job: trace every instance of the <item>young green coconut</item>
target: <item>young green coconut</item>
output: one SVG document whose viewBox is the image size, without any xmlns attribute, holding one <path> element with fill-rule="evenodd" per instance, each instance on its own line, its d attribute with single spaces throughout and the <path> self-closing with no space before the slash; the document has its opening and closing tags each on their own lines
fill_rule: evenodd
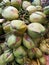
<svg viewBox="0 0 49 65">
<path fill-rule="evenodd" d="M 36 7 L 37 11 L 42 11 L 43 10 L 42 6 L 38 5 Z"/>
<path fill-rule="evenodd" d="M 30 22 L 34 22 L 45 23 L 44 20 L 45 22 L 46 16 L 44 13 L 40 12 L 37 11 L 37 12 L 31 14 L 29 18 Z"/>
<path fill-rule="evenodd" d="M 5 60 L 3 60 L 3 53 L 0 57 L 0 65 L 6 65 Z"/>
<path fill-rule="evenodd" d="M 14 20 L 12 21 L 11 22 L 11 26 L 15 31 L 17 34 L 21 35 L 26 31 L 27 27 L 27 26 L 24 21 L 20 20 Z"/>
<path fill-rule="evenodd" d="M 32 23 L 28 25 L 28 34 L 33 38 L 39 38 L 39 37 L 44 35 L 45 31 L 45 27 L 39 23 Z"/>
<path fill-rule="evenodd" d="M 48 17 L 49 15 L 49 6 L 45 6 L 43 9 L 43 11 Z"/>
<path fill-rule="evenodd" d="M 30 14 L 34 13 L 35 11 L 36 13 L 36 9 L 37 10 L 35 6 L 31 5 L 26 8 L 26 9 L 29 13 Z"/>
<path fill-rule="evenodd" d="M 32 4 L 35 5 L 41 5 L 41 0 L 33 0 Z"/>
<path fill-rule="evenodd" d="M 36 54 L 34 48 L 30 49 L 28 49 L 27 52 L 29 58 L 31 59 L 35 58 Z"/>
<path fill-rule="evenodd" d="M 13 35 L 10 35 L 7 40 L 7 43 L 8 47 L 12 48 L 16 48 L 20 46 L 21 45 L 21 41 L 22 41 L 21 37 Z"/>
<path fill-rule="evenodd" d="M 20 64 L 20 65 L 24 65 L 24 59 L 22 58 L 16 58 L 16 60 L 15 58 L 16 62 Z"/>
<path fill-rule="evenodd" d="M 26 34 L 24 34 L 23 41 L 23 45 L 28 49 L 34 48 L 35 46 L 35 45 L 32 39 Z"/>
<path fill-rule="evenodd" d="M 9 52 L 11 51 L 7 51 L 5 52 L 4 52 L 3 56 L 4 62 L 8 63 L 9 62 L 13 61 L 14 58 L 13 53 Z"/>
<path fill-rule="evenodd" d="M 44 56 L 40 58 L 39 59 L 39 60 L 41 64 L 42 65 L 46 65 L 46 60 Z"/>
<path fill-rule="evenodd" d="M 10 33 L 8 32 L 14 31 L 12 29 L 9 21 L 7 21 L 7 22 L 2 24 L 3 29 L 5 33 Z"/>
<path fill-rule="evenodd" d="M 19 12 L 16 8 L 12 6 L 7 6 L 9 7 L 5 7 L 2 12 L 2 16 L 8 20 L 10 20 L 17 19 L 19 16 L 18 12 L 19 14 Z"/>
<path fill-rule="evenodd" d="M 28 1 L 23 1 L 22 3 L 22 7 L 24 10 L 29 6 L 32 4 Z"/>
<path fill-rule="evenodd" d="M 11 5 L 19 9 L 21 7 L 22 1 L 23 0 L 11 0 Z"/>
<path fill-rule="evenodd" d="M 4 0 L 1 2 L 2 6 L 6 5 L 4 6 L 9 6 L 10 4 L 10 0 Z"/>
<path fill-rule="evenodd" d="M 13 55 L 14 53 L 15 58 L 22 58 L 26 56 L 26 52 L 23 48 L 22 46 L 19 47 L 13 50 Z"/>
</svg>

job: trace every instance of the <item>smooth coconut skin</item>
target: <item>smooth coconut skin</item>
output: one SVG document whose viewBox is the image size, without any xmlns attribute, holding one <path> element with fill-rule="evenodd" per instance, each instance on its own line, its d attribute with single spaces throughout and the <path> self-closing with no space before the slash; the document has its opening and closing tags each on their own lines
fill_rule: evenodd
<svg viewBox="0 0 49 65">
<path fill-rule="evenodd" d="M 2 16 L 8 20 L 10 20 L 17 19 L 19 16 L 18 12 L 19 14 L 19 12 L 16 8 L 12 6 L 7 6 L 9 7 L 5 7 L 2 13 Z"/>
<path fill-rule="evenodd" d="M 32 6 L 28 6 L 26 9 L 29 13 L 30 14 L 31 14 L 37 10 L 35 6 L 31 5 Z"/>
<path fill-rule="evenodd" d="M 36 13 L 32 13 L 29 18 L 30 22 L 35 22 L 40 23 L 44 23 L 45 19 L 46 19 L 46 15 L 44 13 L 40 12 L 34 12 Z"/>
<path fill-rule="evenodd" d="M 29 5 L 30 7 L 31 3 L 27 1 L 23 1 L 22 6 L 23 9 L 26 9 Z"/>
<path fill-rule="evenodd" d="M 45 33 L 45 28 L 42 24 L 38 23 L 32 23 L 28 25 L 28 33 L 33 39 L 36 38 L 37 38 L 43 35 Z M 42 35 L 41 35 L 41 34 L 42 34 Z"/>
</svg>

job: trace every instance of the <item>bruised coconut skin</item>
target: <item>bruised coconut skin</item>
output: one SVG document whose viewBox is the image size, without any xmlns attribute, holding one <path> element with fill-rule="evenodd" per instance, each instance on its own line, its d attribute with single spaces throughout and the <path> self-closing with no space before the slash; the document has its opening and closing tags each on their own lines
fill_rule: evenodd
<svg viewBox="0 0 49 65">
<path fill-rule="evenodd" d="M 19 15 L 18 13 L 19 13 L 17 9 L 16 8 L 12 6 L 7 6 L 9 7 L 4 8 L 2 12 L 2 16 L 8 20 L 11 20 L 16 19 L 20 16 Z"/>
<path fill-rule="evenodd" d="M 44 35 L 45 30 L 45 27 L 39 23 L 32 23 L 28 25 L 28 33 L 32 38 L 36 38 L 41 36 L 40 35 L 42 32 Z"/>
<path fill-rule="evenodd" d="M 35 46 L 33 40 L 26 34 L 24 34 L 23 41 L 23 45 L 28 49 L 30 49 L 34 47 Z"/>
<path fill-rule="evenodd" d="M 20 46 L 21 44 L 21 37 L 18 37 L 14 35 L 13 35 L 9 36 L 9 38 L 7 40 L 7 45 L 11 48 L 15 48 Z"/>
<path fill-rule="evenodd" d="M 27 1 L 23 1 L 22 6 L 23 9 L 26 9 L 29 5 L 30 7 L 31 3 Z"/>
<path fill-rule="evenodd" d="M 11 27 L 16 30 L 16 31 L 18 34 L 22 34 L 26 31 L 27 27 L 27 25 L 23 22 L 25 21 L 18 20 L 14 20 L 12 21 L 11 22 Z"/>
<path fill-rule="evenodd" d="M 36 23 L 40 22 L 38 23 L 44 23 L 44 21 L 46 17 L 46 15 L 44 13 L 40 12 L 34 12 L 36 13 L 32 13 L 29 18 L 30 22 L 38 22 Z"/>
<path fill-rule="evenodd" d="M 35 6 L 31 5 L 32 6 L 28 6 L 26 9 L 29 13 L 30 14 L 31 14 L 37 10 Z"/>
</svg>

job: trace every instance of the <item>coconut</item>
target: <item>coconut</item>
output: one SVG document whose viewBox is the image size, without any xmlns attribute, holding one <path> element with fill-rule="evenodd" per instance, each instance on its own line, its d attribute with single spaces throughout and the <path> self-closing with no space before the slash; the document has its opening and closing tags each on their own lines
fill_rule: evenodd
<svg viewBox="0 0 49 65">
<path fill-rule="evenodd" d="M 18 13 L 19 13 L 17 9 L 16 8 L 12 6 L 7 6 L 9 7 L 5 7 L 2 12 L 2 16 L 8 20 L 10 20 L 17 19 L 19 15 Z"/>
<path fill-rule="evenodd" d="M 44 35 L 45 31 L 45 27 L 39 23 L 32 23 L 28 25 L 28 34 L 33 38 L 37 38 Z"/>
</svg>

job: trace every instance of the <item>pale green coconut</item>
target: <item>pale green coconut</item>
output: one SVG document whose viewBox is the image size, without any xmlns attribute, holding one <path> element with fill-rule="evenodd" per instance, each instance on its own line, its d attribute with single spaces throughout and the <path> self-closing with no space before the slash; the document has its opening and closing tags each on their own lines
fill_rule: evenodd
<svg viewBox="0 0 49 65">
<path fill-rule="evenodd" d="M 5 60 L 3 58 L 3 53 L 0 57 L 0 65 L 6 65 Z"/>
<path fill-rule="evenodd" d="M 28 1 L 23 1 L 22 6 L 23 9 L 25 9 L 32 4 Z"/>
<path fill-rule="evenodd" d="M 35 46 L 34 42 L 33 41 L 26 33 L 23 38 L 23 45 L 28 49 L 34 48 Z"/>
<path fill-rule="evenodd" d="M 21 45 L 19 48 L 18 46 L 18 48 L 13 50 L 14 56 L 17 58 L 22 58 L 26 56 L 26 52 Z"/>
<path fill-rule="evenodd" d="M 2 12 L 2 16 L 8 20 L 11 20 L 16 19 L 20 16 L 19 15 L 18 13 L 19 13 L 17 9 L 16 8 L 12 6 L 7 6 L 9 7 L 5 7 Z"/>
<path fill-rule="evenodd" d="M 9 6 L 10 4 L 10 0 L 4 0 L 1 2 L 2 4 L 3 5 Z"/>
<path fill-rule="evenodd" d="M 43 10 L 42 6 L 37 5 L 36 7 L 37 11 L 42 11 Z"/>
<path fill-rule="evenodd" d="M 15 20 L 11 21 L 11 27 L 15 30 L 17 34 L 22 34 L 26 31 L 27 27 L 24 21 L 20 20 Z"/>
<path fill-rule="evenodd" d="M 7 63 L 13 61 L 14 57 L 12 53 L 10 52 L 4 52 L 3 57 L 4 61 Z"/>
<path fill-rule="evenodd" d="M 11 0 L 11 5 L 17 8 L 20 8 L 22 3 L 22 1 L 20 0 Z"/>
<path fill-rule="evenodd" d="M 31 3 L 34 5 L 41 5 L 41 0 L 35 0 Z"/>
<path fill-rule="evenodd" d="M 32 13 L 29 17 L 30 22 L 34 22 L 45 23 L 46 15 L 44 13 L 40 12 L 34 12 L 36 13 Z"/>
<path fill-rule="evenodd" d="M 28 34 L 33 38 L 37 38 L 44 35 L 45 31 L 45 27 L 39 23 L 32 23 L 28 25 Z"/>
<path fill-rule="evenodd" d="M 7 43 L 8 47 L 12 48 L 16 48 L 20 46 L 21 44 L 21 39 L 22 41 L 21 37 L 16 36 L 14 35 L 10 35 L 7 40 Z"/>
<path fill-rule="evenodd" d="M 45 14 L 49 16 L 49 6 L 45 6 L 43 9 Z"/>
<path fill-rule="evenodd" d="M 31 14 L 37 10 L 35 6 L 31 5 L 32 6 L 28 6 L 26 9 L 29 13 L 30 14 Z"/>
<path fill-rule="evenodd" d="M 7 21 L 7 22 L 2 24 L 4 32 L 7 33 L 12 32 L 10 31 L 14 31 L 12 29 L 9 21 Z"/>
<path fill-rule="evenodd" d="M 41 65 L 46 65 L 46 61 L 45 57 L 42 57 L 38 60 L 40 60 Z"/>
<path fill-rule="evenodd" d="M 24 59 L 22 58 L 16 58 L 16 62 L 20 64 L 21 65 L 25 64 L 24 63 Z"/>
<path fill-rule="evenodd" d="M 36 54 L 34 48 L 33 48 L 29 50 L 27 50 L 27 51 L 29 58 L 32 59 L 34 58 Z"/>
</svg>

